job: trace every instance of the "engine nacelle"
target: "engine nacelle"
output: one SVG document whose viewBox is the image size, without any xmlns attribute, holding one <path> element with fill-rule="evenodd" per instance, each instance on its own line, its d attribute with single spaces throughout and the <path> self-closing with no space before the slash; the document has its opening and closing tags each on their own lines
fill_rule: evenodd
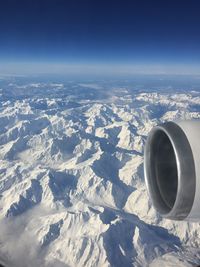
<svg viewBox="0 0 200 267">
<path fill-rule="evenodd" d="M 149 134 L 145 147 L 144 160 L 144 167 L 145 179 L 150 197 L 154 207 L 163 217 L 176 220 L 183 220 L 200 221 L 200 121 L 181 121 L 179 122 L 167 122 L 153 128 Z"/>
</svg>

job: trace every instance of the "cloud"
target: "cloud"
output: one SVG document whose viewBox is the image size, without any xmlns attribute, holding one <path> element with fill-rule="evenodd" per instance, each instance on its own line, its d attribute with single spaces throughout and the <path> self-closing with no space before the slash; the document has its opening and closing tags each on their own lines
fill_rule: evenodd
<svg viewBox="0 0 200 267">
<path fill-rule="evenodd" d="M 30 233 L 29 231 L 24 230 L 25 224 L 26 226 L 26 221 L 24 216 L 9 220 L 11 219 L 5 219 L 0 222 L 0 249 L 1 257 L 7 266 L 12 267 L 34 267 L 45 266 L 43 258 L 39 252 L 40 247 L 35 239 Z"/>
<path fill-rule="evenodd" d="M 0 263 L 4 264 L 7 267 L 67 267 L 67 265 L 55 259 L 50 262 L 45 260 L 46 252 L 47 252 L 45 248 L 41 249 L 41 244 L 36 238 L 37 235 L 32 234 L 28 226 L 28 225 L 33 217 L 40 216 L 46 214 L 46 210 L 39 208 L 35 208 L 31 210 L 31 211 L 19 216 L 10 218 L 5 218 L 0 221 Z"/>
</svg>

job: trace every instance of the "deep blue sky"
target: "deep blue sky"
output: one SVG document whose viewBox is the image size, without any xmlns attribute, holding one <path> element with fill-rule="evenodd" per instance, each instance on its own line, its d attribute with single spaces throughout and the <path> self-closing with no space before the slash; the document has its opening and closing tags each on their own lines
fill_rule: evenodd
<svg viewBox="0 0 200 267">
<path fill-rule="evenodd" d="M 200 0 L 151 0 L 147 1 L 139 0 L 62 0 L 4 0 L 0 2 L 0 60 L 5 62 L 23 61 L 68 63 L 123 64 L 183 64 L 198 65 L 200 61 Z"/>
</svg>

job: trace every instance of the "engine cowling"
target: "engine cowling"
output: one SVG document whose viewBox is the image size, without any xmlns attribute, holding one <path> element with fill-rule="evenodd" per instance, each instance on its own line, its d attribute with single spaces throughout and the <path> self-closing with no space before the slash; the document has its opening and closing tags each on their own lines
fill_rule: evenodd
<svg viewBox="0 0 200 267">
<path fill-rule="evenodd" d="M 144 156 L 144 166 L 145 180 L 150 198 L 154 207 L 163 217 L 176 220 L 187 220 L 196 221 L 200 220 L 200 121 L 190 121 L 167 122 L 157 126 L 152 129 L 149 134 L 146 142 Z"/>
</svg>

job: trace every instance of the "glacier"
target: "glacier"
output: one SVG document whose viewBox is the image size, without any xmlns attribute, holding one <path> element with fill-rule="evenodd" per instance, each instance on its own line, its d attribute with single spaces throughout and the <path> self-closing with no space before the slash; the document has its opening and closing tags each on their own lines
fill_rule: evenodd
<svg viewBox="0 0 200 267">
<path fill-rule="evenodd" d="M 170 120 L 200 118 L 200 93 L 197 89 L 189 90 L 180 90 L 166 87 L 161 90 L 137 87 L 131 84 L 102 81 L 50 81 L 46 79 L 37 82 L 33 78 L 19 77 L 2 77 L 0 81 L 0 261 L 7 266 L 23 267 L 52 266 L 61 267 L 72 266 L 128 266 L 142 267 L 149 266 L 194 266 L 200 264 L 200 223 L 179 222 L 162 219 L 153 209 L 145 188 L 143 170 L 143 153 L 145 141 L 149 130 L 158 123 Z"/>
</svg>

